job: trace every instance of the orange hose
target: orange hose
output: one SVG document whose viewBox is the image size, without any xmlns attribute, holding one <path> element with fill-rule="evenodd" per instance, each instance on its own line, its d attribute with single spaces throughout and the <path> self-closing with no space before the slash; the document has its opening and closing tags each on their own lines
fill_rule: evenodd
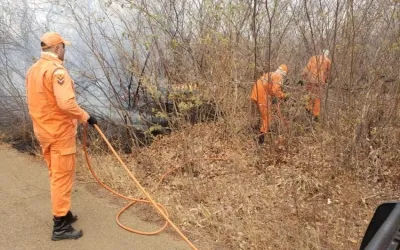
<svg viewBox="0 0 400 250">
<path fill-rule="evenodd" d="M 169 223 L 176 231 L 189 245 L 192 249 L 197 250 L 193 243 L 185 236 L 173 222 L 169 219 L 167 211 L 161 204 L 155 202 L 138 181 L 129 169 L 124 163 L 118 154 L 114 149 L 98 126 L 94 124 L 94 127 L 106 143 L 117 159 L 126 171 L 132 180 L 135 184 L 142 192 L 147 198 L 147 200 L 141 199 L 137 199 L 125 196 L 115 191 L 100 180 L 93 170 L 91 166 L 88 154 L 86 145 L 87 139 L 87 123 L 84 127 L 83 140 L 83 148 L 87 164 L 88 167 L 93 176 L 99 184 L 112 193 L 124 199 L 132 201 L 119 212 L 116 217 L 117 224 L 122 228 L 128 231 L 144 235 L 152 235 L 157 234 L 164 230 Z M 151 203 L 158 212 L 166 221 L 162 228 L 154 232 L 144 232 L 137 230 L 135 230 L 123 225 L 119 220 L 120 215 L 130 207 L 137 202 Z M 167 175 L 165 174 L 163 178 Z"/>
<path fill-rule="evenodd" d="M 160 179 L 159 181 L 153 189 L 152 191 L 156 190 L 158 187 L 162 182 L 167 175 L 180 168 L 182 167 L 174 167 L 176 168 L 172 168 L 167 171 Z"/>
</svg>

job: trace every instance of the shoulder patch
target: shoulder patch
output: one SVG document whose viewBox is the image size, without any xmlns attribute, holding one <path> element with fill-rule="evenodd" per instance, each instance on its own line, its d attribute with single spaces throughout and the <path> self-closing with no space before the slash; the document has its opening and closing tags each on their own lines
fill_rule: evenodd
<svg viewBox="0 0 400 250">
<path fill-rule="evenodd" d="M 58 84 L 63 85 L 65 77 L 65 73 L 64 69 L 60 68 L 58 68 L 54 73 L 54 75 L 56 79 Z"/>
</svg>

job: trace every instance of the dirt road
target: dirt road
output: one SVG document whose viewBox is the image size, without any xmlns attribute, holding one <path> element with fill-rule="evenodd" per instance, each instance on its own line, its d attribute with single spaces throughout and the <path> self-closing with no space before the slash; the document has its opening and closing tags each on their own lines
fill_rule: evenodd
<svg viewBox="0 0 400 250">
<path fill-rule="evenodd" d="M 77 229 L 82 229 L 84 233 L 83 237 L 77 240 L 67 240 L 56 242 L 50 240 L 52 227 L 49 186 L 47 175 L 47 170 L 43 162 L 33 157 L 20 153 L 6 145 L 0 145 L 0 213 L 1 217 L 0 230 L 0 249 L 38 249 L 42 250 L 51 249 L 61 250 L 66 249 L 82 249 L 86 250 L 95 249 L 124 249 L 147 250 L 152 249 L 179 250 L 190 249 L 182 240 L 165 233 L 154 236 L 142 236 L 128 232 L 118 227 L 115 221 L 115 215 L 120 210 L 120 206 L 111 201 L 111 196 L 107 195 L 100 197 L 88 191 L 84 184 L 76 183 L 73 195 L 73 204 L 72 211 L 78 214 L 79 219 L 74 225 Z M 142 229 L 157 228 L 153 225 L 142 221 L 132 214 L 128 214 L 123 217 L 129 224 Z"/>
</svg>

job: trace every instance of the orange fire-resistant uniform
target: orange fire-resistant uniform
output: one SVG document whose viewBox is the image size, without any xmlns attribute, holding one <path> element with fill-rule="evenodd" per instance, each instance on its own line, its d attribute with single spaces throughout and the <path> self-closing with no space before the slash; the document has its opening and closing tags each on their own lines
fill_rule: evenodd
<svg viewBox="0 0 400 250">
<path fill-rule="evenodd" d="M 306 109 L 312 113 L 314 117 L 319 117 L 321 108 L 321 100 L 325 85 L 327 81 L 329 74 L 331 66 L 331 62 L 329 58 L 325 56 L 321 55 L 319 56 L 315 56 L 311 57 L 305 69 L 304 70 L 303 77 L 306 83 L 306 88 L 309 94 L 306 106 Z"/>
<path fill-rule="evenodd" d="M 281 87 L 283 78 L 281 74 L 276 72 L 271 72 L 267 74 L 264 74 L 261 78 L 257 80 L 252 89 L 251 96 L 252 101 L 256 103 L 260 112 L 262 123 L 260 130 L 261 133 L 266 133 L 269 129 L 269 125 L 271 121 L 272 103 L 271 97 L 275 96 L 280 99 L 286 98 L 286 94 L 282 91 Z"/>
<path fill-rule="evenodd" d="M 56 55 L 49 52 L 42 52 L 41 58 L 28 70 L 26 81 L 27 101 L 30 115 L 32 119 L 33 123 L 34 132 L 41 145 L 43 155 L 49 171 L 51 190 L 52 212 L 54 216 L 65 216 L 70 208 L 71 193 L 75 166 L 77 120 L 84 122 L 88 121 L 89 116 L 87 112 L 80 108 L 75 99 L 74 88 L 74 83 L 64 66 L 62 61 L 58 59 Z"/>
</svg>

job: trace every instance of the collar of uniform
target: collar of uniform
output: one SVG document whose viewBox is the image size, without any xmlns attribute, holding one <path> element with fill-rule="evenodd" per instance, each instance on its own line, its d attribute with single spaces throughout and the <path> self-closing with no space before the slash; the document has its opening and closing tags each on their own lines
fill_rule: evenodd
<svg viewBox="0 0 400 250">
<path fill-rule="evenodd" d="M 274 72 L 277 73 L 278 73 L 282 75 L 282 76 L 286 76 L 287 73 L 281 69 L 279 68 Z"/>
<path fill-rule="evenodd" d="M 41 52 L 41 58 L 52 61 L 62 64 L 63 62 L 59 59 L 58 59 L 57 55 L 51 52 Z"/>
</svg>

